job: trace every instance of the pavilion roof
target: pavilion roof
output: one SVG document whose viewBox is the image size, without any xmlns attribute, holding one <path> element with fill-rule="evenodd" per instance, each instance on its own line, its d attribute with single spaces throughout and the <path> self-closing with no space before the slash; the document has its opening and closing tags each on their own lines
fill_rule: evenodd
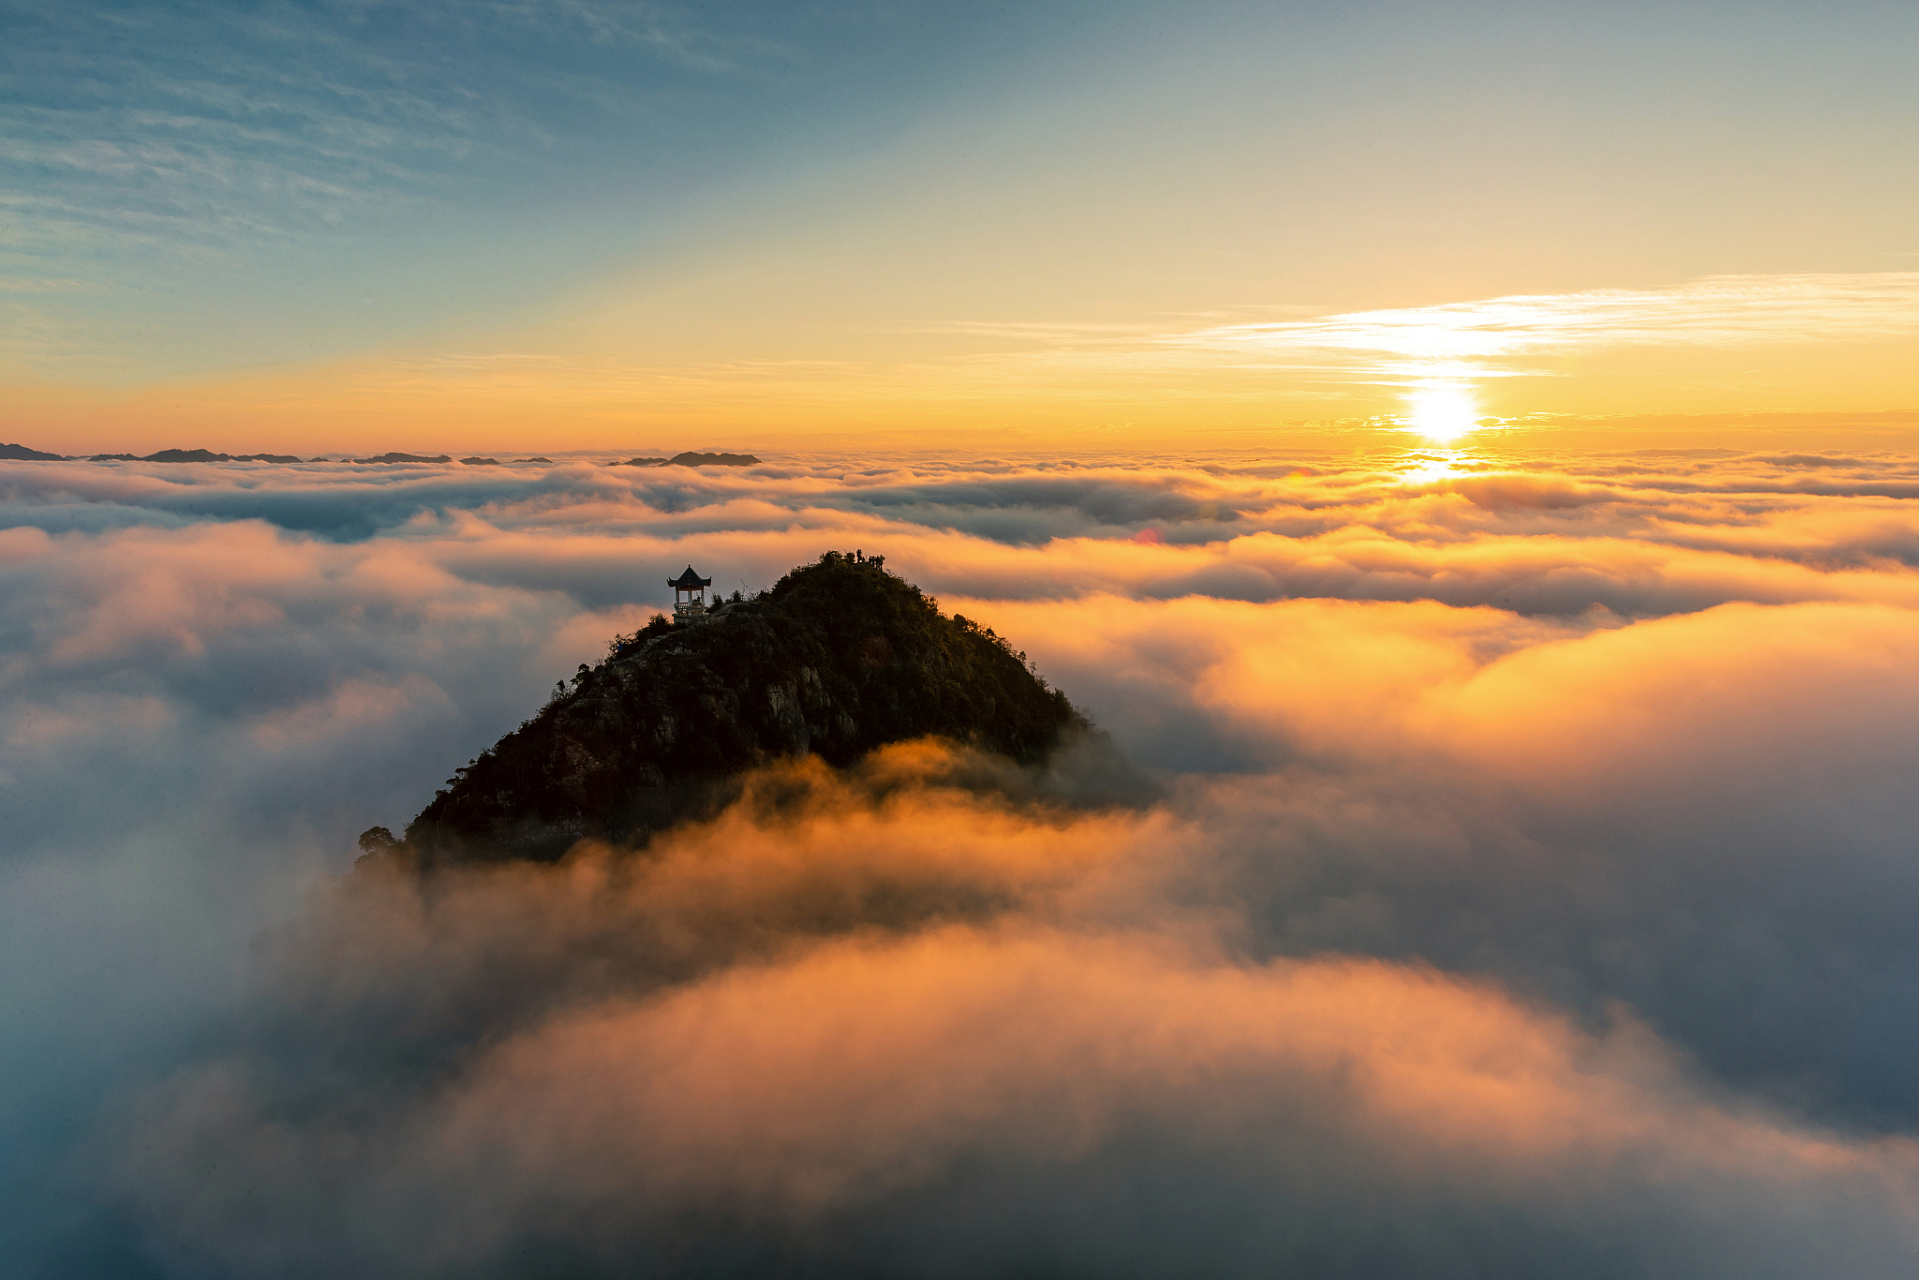
<svg viewBox="0 0 1919 1280">
<path fill-rule="evenodd" d="M 668 580 L 667 585 L 677 588 L 688 589 L 700 588 L 711 585 L 712 579 L 699 577 L 689 565 L 678 579 Z"/>
</svg>

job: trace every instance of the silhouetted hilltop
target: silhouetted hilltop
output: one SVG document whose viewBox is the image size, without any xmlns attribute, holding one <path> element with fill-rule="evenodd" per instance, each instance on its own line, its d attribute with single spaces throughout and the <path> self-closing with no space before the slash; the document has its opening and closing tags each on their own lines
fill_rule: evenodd
<svg viewBox="0 0 1919 1280">
<path fill-rule="evenodd" d="M 136 455 L 129 452 L 104 453 L 76 458 L 42 451 L 19 444 L 0 443 L 0 460 L 69 460 L 174 463 L 259 462 L 282 464 L 298 463 L 302 460 L 294 455 L 262 453 L 236 455 L 202 449 L 166 449 L 147 455 Z M 634 459 L 634 465 L 750 465 L 759 461 L 749 455 L 713 454 L 683 454 L 673 459 Z M 342 458 L 341 461 L 362 464 L 444 464 L 453 461 L 450 455 L 424 455 L 390 452 L 379 456 L 360 458 Z M 497 458 L 474 456 L 459 460 L 466 465 L 503 465 Z M 537 457 L 516 459 L 515 463 L 551 464 L 551 458 Z M 311 460 L 324 463 L 328 458 L 319 455 Z"/>
<path fill-rule="evenodd" d="M 687 451 L 669 458 L 649 457 L 636 457 L 607 465 L 647 467 L 670 466 L 748 466 L 757 465 L 762 461 L 752 454 L 714 453 Z"/>
<path fill-rule="evenodd" d="M 722 603 L 703 621 L 674 624 L 659 616 L 637 634 L 616 638 L 606 661 L 580 670 L 539 713 L 463 769 L 410 824 L 396 851 L 425 863 L 508 858 L 555 859 L 583 836 L 631 844 L 676 822 L 710 812 L 731 797 L 727 781 L 757 764 L 810 752 L 841 767 L 888 743 L 936 735 L 1026 764 L 1040 763 L 1061 741 L 1091 728 L 1062 693 L 1049 687 L 1002 638 L 962 617 L 947 617 L 916 587 L 885 571 L 881 559 L 830 552 L 751 598 Z M 370 853 L 393 848 L 382 828 L 361 838 Z"/>
<path fill-rule="evenodd" d="M 41 451 L 15 443 L 0 444 L 0 460 L 67 460 L 65 456 Z"/>
<path fill-rule="evenodd" d="M 135 461 L 165 463 L 259 462 L 283 464 L 300 462 L 298 456 L 261 453 L 246 455 L 233 455 L 201 449 L 164 449 L 148 455 L 133 455 L 129 453 L 119 453 L 92 455 L 88 461 Z"/>
<path fill-rule="evenodd" d="M 761 462 L 756 456 L 748 454 L 689 452 L 679 453 L 667 461 L 668 465 L 687 466 L 748 466 L 757 465 Z"/>
</svg>

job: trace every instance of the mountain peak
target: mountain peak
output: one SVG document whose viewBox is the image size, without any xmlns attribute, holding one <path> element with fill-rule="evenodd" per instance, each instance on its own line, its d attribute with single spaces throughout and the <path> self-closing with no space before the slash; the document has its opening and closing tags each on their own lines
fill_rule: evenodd
<svg viewBox="0 0 1919 1280">
<path fill-rule="evenodd" d="M 614 638 L 608 658 L 560 685 L 548 705 L 457 773 L 390 847 L 381 828 L 362 838 L 370 853 L 389 848 L 425 862 L 555 858 L 583 838 L 633 846 L 676 822 L 709 814 L 737 794 L 740 774 L 779 759 L 811 754 L 842 768 L 886 744 L 933 736 L 1030 766 L 1089 725 L 1061 692 L 1050 688 L 1007 641 L 967 618 L 946 615 L 918 588 L 884 569 L 883 558 L 829 551 L 753 597 L 716 601 L 677 625 L 659 615 L 637 633 Z"/>
</svg>

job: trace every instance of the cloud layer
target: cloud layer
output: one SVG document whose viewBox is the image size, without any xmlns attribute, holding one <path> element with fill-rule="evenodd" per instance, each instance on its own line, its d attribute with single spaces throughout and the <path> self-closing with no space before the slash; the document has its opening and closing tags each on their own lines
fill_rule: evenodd
<svg viewBox="0 0 1919 1280">
<path fill-rule="evenodd" d="M 8 1178 L 24 1188 L 3 1226 L 38 1273 L 156 1275 L 844 1273 L 1818 1275 L 1908 1274 L 1917 1251 L 1919 997 L 1911 776 L 1919 746 L 1919 622 L 1910 459 L 1830 455 L 1556 456 L 1394 453 L 1160 462 L 783 458 L 746 471 L 628 472 L 574 462 L 501 474 L 496 469 L 8 464 L 0 474 L 0 673 L 10 684 L 0 763 L 16 836 L 4 857 Z M 343 871 L 359 828 L 403 822 L 447 772 L 537 706 L 548 686 L 660 604 L 679 564 L 753 588 L 822 548 L 858 546 L 1012 638 L 1166 787 L 1153 806 L 1090 812 L 969 788 L 941 746 L 897 747 L 850 777 L 788 764 L 713 825 L 675 833 L 640 860 L 588 848 L 557 869 L 501 868 L 420 886 Z"/>
</svg>

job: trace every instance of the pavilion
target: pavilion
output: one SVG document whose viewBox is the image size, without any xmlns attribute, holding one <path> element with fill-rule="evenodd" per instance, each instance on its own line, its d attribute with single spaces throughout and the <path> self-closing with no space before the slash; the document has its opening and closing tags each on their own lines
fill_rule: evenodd
<svg viewBox="0 0 1919 1280">
<path fill-rule="evenodd" d="M 698 576 L 689 564 L 679 578 L 668 580 L 667 584 L 675 589 L 674 619 L 677 624 L 704 620 L 707 615 L 705 589 L 711 585 L 712 579 Z"/>
</svg>

